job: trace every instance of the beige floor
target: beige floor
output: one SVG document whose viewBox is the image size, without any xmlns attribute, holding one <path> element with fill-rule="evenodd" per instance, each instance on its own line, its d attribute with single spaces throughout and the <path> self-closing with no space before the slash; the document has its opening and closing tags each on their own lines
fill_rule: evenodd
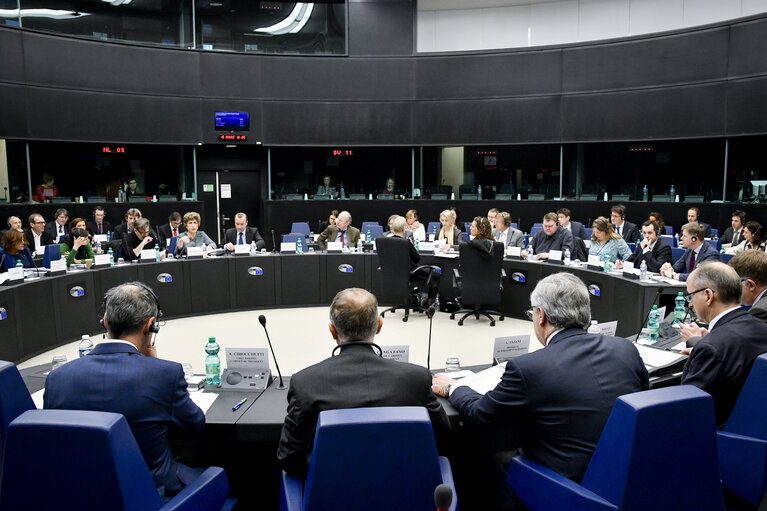
<svg viewBox="0 0 767 511">
<path fill-rule="evenodd" d="M 263 329 L 258 322 L 259 313 L 267 316 L 267 325 L 282 372 L 288 375 L 329 356 L 335 344 L 328 331 L 328 307 L 315 307 L 227 313 L 166 321 L 156 339 L 159 357 L 180 362 L 191 362 L 195 373 L 203 373 L 205 353 L 203 348 L 209 336 L 215 336 L 222 349 L 226 347 L 268 347 Z M 467 319 L 462 327 L 457 326 L 457 320 L 451 321 L 448 314 L 436 313 L 433 323 L 431 367 L 444 368 L 446 357 L 459 357 L 462 366 L 491 363 L 494 339 L 503 336 L 531 334 L 530 351 L 537 349 L 541 346 L 534 337 L 531 322 L 506 318 L 503 322 L 497 321 L 495 327 L 490 327 L 487 320 Z M 402 312 L 386 315 L 382 329 L 375 341 L 380 345 L 397 345 L 406 344 L 410 346 L 410 362 L 426 366 L 429 320 L 422 314 L 411 315 L 409 322 L 402 322 Z M 51 361 L 54 354 L 65 354 L 70 361 L 77 356 L 77 341 L 32 358 L 18 366 L 23 368 Z"/>
</svg>

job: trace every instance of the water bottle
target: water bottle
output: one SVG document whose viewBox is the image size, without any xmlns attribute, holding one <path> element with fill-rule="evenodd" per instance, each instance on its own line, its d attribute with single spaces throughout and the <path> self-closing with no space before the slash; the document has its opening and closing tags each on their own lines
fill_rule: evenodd
<svg viewBox="0 0 767 511">
<path fill-rule="evenodd" d="M 299 254 L 303 254 L 302 239 L 303 236 L 299 236 L 297 239 L 296 244 L 296 253 Z"/>
<path fill-rule="evenodd" d="M 107 235 L 107 241 L 111 241 L 112 240 L 111 231 L 108 230 Z"/>
<path fill-rule="evenodd" d="M 356 248 L 358 253 L 359 252 L 361 253 L 364 251 L 362 239 L 358 239 L 357 246 Z"/>
<path fill-rule="evenodd" d="M 569 265 L 571 261 L 571 253 L 569 249 L 570 248 L 566 248 L 564 254 L 564 263 L 565 265 Z"/>
<path fill-rule="evenodd" d="M 18 268 L 23 268 L 23 264 L 21 259 L 19 258 L 16 263 L 15 267 Z"/>
<path fill-rule="evenodd" d="M 366 242 L 368 243 L 372 243 L 372 237 L 370 229 L 368 229 L 366 233 Z"/>
<path fill-rule="evenodd" d="M 670 188 L 670 196 L 672 199 L 673 200 L 675 196 L 675 186 L 672 184 Z"/>
<path fill-rule="evenodd" d="M 345 199 L 346 197 L 345 190 L 343 185 L 341 185 L 340 188 L 340 197 L 341 199 Z"/>
<path fill-rule="evenodd" d="M 479 185 L 477 191 L 477 195 L 479 200 L 482 200 L 482 189 L 481 185 Z"/>
<path fill-rule="evenodd" d="M 652 309 L 649 316 L 648 326 L 649 332 L 649 342 L 654 343 L 658 341 L 659 335 L 659 313 L 657 305 L 653 305 Z"/>
<path fill-rule="evenodd" d="M 220 348 L 216 342 L 215 337 L 209 337 L 208 343 L 205 346 L 205 351 L 207 355 L 205 362 L 206 378 L 206 384 L 219 386 L 221 381 L 220 372 L 220 359 L 218 355 Z"/>
<path fill-rule="evenodd" d="M 647 280 L 647 265 L 645 260 L 644 259 L 641 261 L 640 268 L 640 280 L 645 281 Z"/>
<path fill-rule="evenodd" d="M 97 254 L 101 254 L 102 252 L 101 247 L 101 243 L 100 241 L 96 241 L 95 248 L 96 248 L 96 252 Z"/>
<path fill-rule="evenodd" d="M 93 348 L 94 344 L 91 340 L 88 334 L 82 335 L 81 340 L 78 347 L 79 355 L 81 357 L 89 355 Z"/>
<path fill-rule="evenodd" d="M 161 260 L 161 256 L 159 248 L 156 244 L 155 246 L 155 260 L 156 262 L 160 262 Z"/>
<path fill-rule="evenodd" d="M 249 252 L 251 256 L 256 255 L 257 251 L 256 245 L 255 241 L 252 241 L 250 245 L 250 249 Z"/>
<path fill-rule="evenodd" d="M 419 240 L 416 236 L 414 239 L 414 243 L 415 245 L 416 251 L 420 252 L 420 247 Z"/>
<path fill-rule="evenodd" d="M 673 326 L 679 326 L 680 323 L 682 323 L 686 314 L 685 301 L 683 292 L 679 292 L 675 300 L 674 315 Z"/>
<path fill-rule="evenodd" d="M 598 322 L 596 320 L 592 320 L 590 325 L 588 328 L 588 333 L 596 334 L 600 334 L 600 330 L 598 326 Z"/>
<path fill-rule="evenodd" d="M 114 261 L 115 263 L 113 248 L 110 246 L 108 250 L 108 252 L 110 259 L 110 266 L 114 266 Z"/>
<path fill-rule="evenodd" d="M 647 185 L 644 185 L 642 192 L 642 200 L 644 201 L 648 201 L 648 190 Z"/>
</svg>

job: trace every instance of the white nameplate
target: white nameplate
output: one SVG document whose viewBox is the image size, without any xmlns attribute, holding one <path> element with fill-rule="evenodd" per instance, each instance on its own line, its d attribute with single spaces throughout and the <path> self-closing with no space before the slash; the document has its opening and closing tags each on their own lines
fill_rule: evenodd
<svg viewBox="0 0 767 511">
<path fill-rule="evenodd" d="M 443 239 L 437 240 L 434 241 L 434 246 L 436 250 L 442 246 L 446 245 L 446 240 L 444 237 Z"/>
<path fill-rule="evenodd" d="M 422 253 L 428 254 L 429 253 L 433 253 L 435 247 L 433 242 L 420 242 L 419 245 L 419 252 Z"/>
<path fill-rule="evenodd" d="M 427 238 L 429 242 L 433 242 L 436 236 L 435 234 L 431 233 L 430 232 L 427 236 Z"/>
<path fill-rule="evenodd" d="M 493 358 L 496 360 L 503 361 L 528 353 L 530 340 L 531 337 L 528 333 L 527 335 L 523 335 L 500 337 L 496 337 L 494 343 Z"/>
<path fill-rule="evenodd" d="M 600 261 L 600 257 L 596 255 L 589 255 L 588 258 L 588 264 L 590 265 L 599 266 L 603 266 L 602 262 Z"/>
<path fill-rule="evenodd" d="M 311 235 L 313 239 L 313 241 L 317 241 L 320 235 L 319 233 L 315 234 L 316 233 L 312 233 Z"/>
<path fill-rule="evenodd" d="M 560 250 L 550 250 L 548 259 L 551 261 L 561 261 L 562 259 L 562 251 Z"/>
<path fill-rule="evenodd" d="M 659 315 L 658 316 L 659 320 L 663 320 L 661 319 L 665 318 L 666 312 L 666 306 L 662 306 L 664 307 L 660 307 L 658 310 Z"/>
<path fill-rule="evenodd" d="M 295 253 L 296 251 L 296 243 L 294 242 L 281 242 L 280 247 L 280 252 L 283 253 Z"/>
<path fill-rule="evenodd" d="M 617 320 L 613 321 L 601 323 L 597 324 L 601 334 L 605 335 L 614 336 L 617 329 Z"/>
<path fill-rule="evenodd" d="M 623 266 L 624 271 L 633 271 L 634 269 L 634 264 L 635 263 L 631 262 L 624 261 Z"/>
<path fill-rule="evenodd" d="M 327 251 L 330 252 L 340 253 L 342 251 L 343 247 L 343 246 L 342 242 L 338 241 L 327 242 Z"/>
<path fill-rule="evenodd" d="M 107 235 L 105 234 L 97 234 L 95 235 L 94 236 L 94 242 L 102 242 L 100 243 L 108 242 L 109 240 Z"/>
<path fill-rule="evenodd" d="M 99 254 L 94 256 L 94 265 L 99 266 L 110 266 L 111 262 L 109 254 Z"/>
<path fill-rule="evenodd" d="M 507 254 L 512 257 L 521 257 L 521 254 L 522 248 L 517 246 L 511 246 L 513 247 L 508 247 Z"/>
<path fill-rule="evenodd" d="M 391 345 L 389 346 L 382 346 L 382 358 L 389 360 L 394 360 L 400 362 L 409 362 L 409 345 Z"/>
<path fill-rule="evenodd" d="M 140 257 L 141 261 L 155 261 L 156 259 L 156 255 L 154 249 L 143 249 L 140 253 Z M 190 250 L 192 249 L 188 249 L 188 251 Z"/>
<path fill-rule="evenodd" d="M 249 255 L 250 253 L 250 245 L 244 244 L 238 244 L 234 245 L 234 254 L 237 255 Z"/>
<path fill-rule="evenodd" d="M 187 247 L 187 258 L 202 258 L 203 256 L 203 247 Z"/>
<path fill-rule="evenodd" d="M 60 259 L 55 261 L 51 261 L 50 266 L 51 266 L 50 271 L 53 272 L 65 272 L 66 270 L 66 262 L 64 259 Z"/>
<path fill-rule="evenodd" d="M 13 267 L 8 270 L 8 276 L 10 281 L 23 280 L 24 278 L 24 271 L 23 267 Z"/>
<path fill-rule="evenodd" d="M 246 374 L 255 374 L 266 370 L 270 367 L 266 348 L 225 348 L 227 367 L 230 370 L 237 371 Z"/>
</svg>

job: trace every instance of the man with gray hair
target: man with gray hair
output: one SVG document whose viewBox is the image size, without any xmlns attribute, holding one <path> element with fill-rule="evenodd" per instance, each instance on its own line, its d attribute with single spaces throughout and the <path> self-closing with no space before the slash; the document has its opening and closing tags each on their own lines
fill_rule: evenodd
<svg viewBox="0 0 767 511">
<path fill-rule="evenodd" d="M 695 324 L 682 326 L 682 337 L 702 336 L 701 340 L 695 345 L 685 365 L 681 383 L 697 386 L 713 396 L 717 425 L 722 426 L 726 423 L 756 358 L 767 351 L 767 324 L 744 310 L 740 305 L 742 289 L 741 279 L 733 267 L 720 262 L 708 262 L 695 269 L 689 276 L 686 282 L 687 289 L 686 298 L 700 320 L 708 323 L 708 329 L 702 329 Z"/>
<path fill-rule="evenodd" d="M 384 320 L 378 315 L 378 305 L 376 297 L 364 289 L 350 288 L 339 292 L 331 303 L 329 330 L 337 345 L 328 359 L 302 370 L 291 377 L 288 395 L 288 411 L 284 422 L 277 454 L 279 464 L 289 475 L 304 476 L 310 460 L 315 430 L 319 413 L 324 410 L 387 406 L 422 406 L 427 408 L 434 424 L 442 424 L 443 416 L 442 408 L 430 389 L 432 374 L 424 367 L 382 358 L 380 347 L 373 343 L 374 337 L 381 329 Z"/>
<path fill-rule="evenodd" d="M 177 363 L 159 359 L 151 340 L 157 329 L 156 324 L 159 317 L 159 302 L 151 289 L 139 282 L 130 282 L 111 289 L 105 295 L 104 326 L 107 330 L 108 339 L 100 343 L 87 355 L 72 361 L 54 370 L 48 375 L 45 385 L 44 408 L 86 410 L 119 413 L 125 416 L 161 496 L 167 500 L 196 478 L 201 473 L 174 460 L 167 439 L 169 426 L 174 425 L 186 433 L 201 434 L 205 424 L 205 416 L 189 396 L 182 366 Z"/>
<path fill-rule="evenodd" d="M 317 240 L 320 250 L 327 250 L 327 242 L 341 242 L 343 248 L 348 248 L 355 247 L 360 237 L 360 230 L 350 225 L 352 220 L 351 215 L 348 211 L 341 211 L 338 215 L 335 223 L 328 226 L 319 236 Z"/>
<path fill-rule="evenodd" d="M 589 293 L 584 283 L 574 275 L 562 272 L 551 275 L 539 281 L 530 298 L 532 307 L 527 311 L 537 338 L 544 348 L 509 360 L 499 384 L 485 395 L 444 376 L 434 376 L 432 388 L 435 393 L 449 398 L 450 403 L 469 421 L 475 424 L 504 424 L 513 426 L 519 433 L 519 450 L 496 454 L 498 505 L 499 509 L 527 509 L 505 482 L 505 472 L 511 459 L 520 453 L 568 478 L 579 481 L 583 476 L 617 396 L 649 389 L 648 373 L 635 347 L 626 339 L 598 334 L 590 334 L 585 330 L 591 319 Z"/>
</svg>

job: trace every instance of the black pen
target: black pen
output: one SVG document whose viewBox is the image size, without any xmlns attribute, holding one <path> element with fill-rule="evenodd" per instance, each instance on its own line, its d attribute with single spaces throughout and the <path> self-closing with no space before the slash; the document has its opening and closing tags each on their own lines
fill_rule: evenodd
<svg viewBox="0 0 767 511">
<path fill-rule="evenodd" d="M 241 407 L 247 400 L 247 398 L 244 398 L 232 407 L 232 411 L 235 411 Z"/>
</svg>

